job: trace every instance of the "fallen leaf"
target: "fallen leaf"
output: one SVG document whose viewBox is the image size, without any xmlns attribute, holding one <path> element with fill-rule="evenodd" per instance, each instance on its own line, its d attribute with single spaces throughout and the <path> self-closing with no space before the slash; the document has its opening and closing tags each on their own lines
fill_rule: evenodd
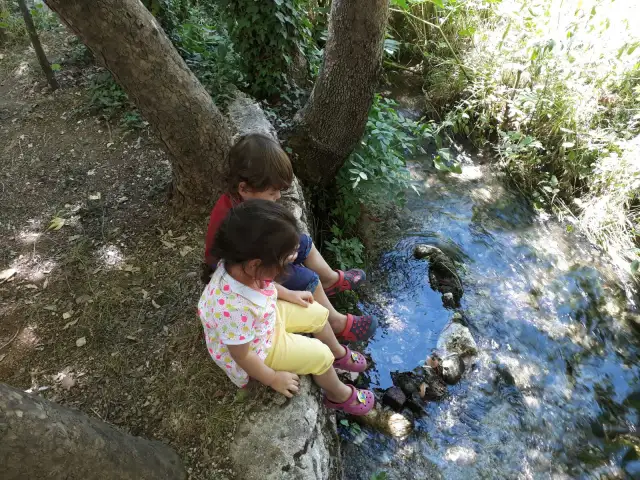
<svg viewBox="0 0 640 480">
<path fill-rule="evenodd" d="M 0 362 L 2 362 L 7 355 L 8 354 L 4 354 L 0 355 Z"/>
<path fill-rule="evenodd" d="M 129 335 L 125 337 L 127 339 L 131 341 L 137 341 L 137 338 L 133 336 Z"/>
<path fill-rule="evenodd" d="M 93 168 L 91 171 L 90 169 L 87 173 L 88 176 L 92 176 L 95 175 L 95 171 Z"/>
<path fill-rule="evenodd" d="M 136 267 L 128 264 L 126 264 L 123 266 L 123 270 L 128 272 L 135 273 L 140 271 L 140 267 Z"/>
<path fill-rule="evenodd" d="M 176 237 L 175 240 L 178 241 L 183 241 L 188 237 L 185 235 L 181 235 L 183 236 Z"/>
<path fill-rule="evenodd" d="M 46 289 L 49 283 L 49 278 L 46 278 L 43 284 L 43 289 Z"/>
<path fill-rule="evenodd" d="M 13 268 L 9 268 L 0 272 L 0 283 L 1 283 L 7 280 L 17 273 L 17 270 Z"/>
<path fill-rule="evenodd" d="M 69 312 L 64 312 L 63 315 L 62 314 L 64 320 L 70 319 L 74 311 L 67 311 Z"/>
<path fill-rule="evenodd" d="M 419 394 L 421 398 L 424 398 L 426 394 L 426 384 L 424 383 L 422 383 L 419 388 Z"/>
<path fill-rule="evenodd" d="M 81 235 L 73 235 L 68 238 L 69 243 L 70 242 L 72 242 L 79 239 L 80 237 L 81 239 Z"/>
<path fill-rule="evenodd" d="M 123 203 L 127 201 L 129 197 L 123 196 L 117 199 L 118 203 Z"/>
<path fill-rule="evenodd" d="M 185 246 L 180 249 L 180 254 L 183 258 L 185 256 L 193 250 L 193 247 L 187 246 Z"/>
<path fill-rule="evenodd" d="M 101 193 L 99 192 L 97 192 L 94 194 L 89 195 L 89 200 L 100 200 L 101 198 Z"/>
<path fill-rule="evenodd" d="M 173 248 L 175 247 L 175 243 L 167 241 L 168 240 L 161 240 L 162 243 L 165 247 L 169 248 Z"/>
<path fill-rule="evenodd" d="M 110 142 L 106 144 L 107 148 L 111 147 L 113 144 L 113 142 Z"/>
<path fill-rule="evenodd" d="M 44 310 L 57 311 L 57 306 L 55 305 L 47 305 L 42 308 L 46 309 Z"/>
<path fill-rule="evenodd" d="M 76 345 L 77 347 L 81 347 L 85 345 L 87 342 L 85 337 L 81 337 L 76 340 Z"/>
<path fill-rule="evenodd" d="M 79 319 L 77 317 L 76 319 L 66 323 L 63 328 L 63 330 L 65 330 L 74 325 L 78 322 Z"/>
<path fill-rule="evenodd" d="M 146 290 L 142 289 L 141 288 L 141 292 L 143 296 L 143 300 L 146 300 L 148 298 L 149 294 Z"/>
<path fill-rule="evenodd" d="M 64 219 L 60 217 L 54 217 L 51 221 L 48 230 L 60 230 L 65 224 L 65 219 Z"/>
<path fill-rule="evenodd" d="M 37 285 L 32 284 L 28 284 L 24 286 L 26 287 L 24 288 L 32 289 L 36 289 L 36 290 L 38 289 Z"/>
<path fill-rule="evenodd" d="M 155 302 L 155 299 L 154 301 L 153 298 L 151 302 L 153 306 L 157 309 L 161 308 L 160 307 L 160 305 L 159 304 Z"/>
</svg>

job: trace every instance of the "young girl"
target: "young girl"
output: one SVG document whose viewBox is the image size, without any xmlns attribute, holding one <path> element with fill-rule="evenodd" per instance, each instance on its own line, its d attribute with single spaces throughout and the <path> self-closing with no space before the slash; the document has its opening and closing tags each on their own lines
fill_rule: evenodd
<svg viewBox="0 0 640 480">
<path fill-rule="evenodd" d="M 342 410 L 353 415 L 364 415 L 374 407 L 374 396 L 370 391 L 343 384 L 337 376 L 335 368 L 355 372 L 362 372 L 368 367 L 364 356 L 340 344 L 328 323 L 329 311 L 309 297 L 302 305 L 290 302 L 295 294 L 282 286 L 276 287 L 272 280 L 281 273 L 298 248 L 299 234 L 295 219 L 285 207 L 267 200 L 249 200 L 234 208 L 222 223 L 217 233 L 213 253 L 221 259 L 199 302 L 198 311 L 204 328 L 207 347 L 212 358 L 238 387 L 244 387 L 251 377 L 290 398 L 299 391 L 299 374 L 311 374 L 316 382 L 324 391 L 324 402 L 327 407 Z M 315 338 L 305 337 L 296 333 L 311 333 Z"/>
<path fill-rule="evenodd" d="M 277 141 L 265 135 L 251 134 L 241 138 L 232 148 L 229 154 L 229 167 L 228 192 L 220 198 L 212 211 L 206 238 L 205 261 L 212 270 L 216 268 L 217 260 L 214 250 L 216 234 L 223 220 L 232 207 L 250 199 L 263 199 L 275 202 L 281 197 L 281 190 L 286 190 L 293 182 L 293 169 L 289 158 Z M 345 290 L 352 290 L 367 278 L 362 270 L 354 269 L 344 272 L 331 268 L 314 245 L 312 239 L 307 235 L 300 235 L 297 252 L 285 269 L 284 275 L 276 280 L 288 289 L 297 293 L 291 297 L 290 301 L 304 305 L 311 297 L 329 310 L 329 322 L 335 334 L 345 341 L 357 341 L 369 339 L 377 329 L 377 321 L 369 315 L 358 316 L 350 314 L 345 315 L 336 311 L 331 304 L 328 297 Z"/>
</svg>

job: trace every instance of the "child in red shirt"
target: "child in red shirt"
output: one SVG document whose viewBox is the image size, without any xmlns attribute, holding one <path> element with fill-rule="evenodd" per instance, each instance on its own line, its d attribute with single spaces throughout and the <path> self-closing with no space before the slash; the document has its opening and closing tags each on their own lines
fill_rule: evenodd
<svg viewBox="0 0 640 480">
<path fill-rule="evenodd" d="M 293 170 L 290 160 L 278 142 L 265 135 L 259 134 L 250 134 L 239 139 L 229 152 L 229 173 L 228 192 L 221 196 L 212 210 L 206 238 L 205 253 L 205 261 L 211 269 L 215 269 L 218 261 L 212 254 L 216 234 L 222 222 L 234 206 L 248 199 L 260 199 L 276 201 L 280 198 L 282 190 L 288 189 L 293 180 Z M 284 276 L 278 279 L 278 298 L 305 306 L 312 298 L 329 310 L 329 322 L 333 330 L 340 339 L 348 341 L 358 341 L 370 338 L 377 328 L 377 321 L 369 315 L 357 316 L 350 314 L 345 315 L 335 311 L 328 298 L 342 291 L 354 289 L 365 280 L 366 276 L 362 270 L 354 269 L 345 272 L 331 268 L 314 245 L 312 239 L 307 235 L 301 234 L 296 258 L 287 266 Z"/>
</svg>

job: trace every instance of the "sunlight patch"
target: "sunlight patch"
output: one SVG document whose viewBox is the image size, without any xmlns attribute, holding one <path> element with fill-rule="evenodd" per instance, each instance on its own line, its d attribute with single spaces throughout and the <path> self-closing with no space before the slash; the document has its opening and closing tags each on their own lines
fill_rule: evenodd
<svg viewBox="0 0 640 480">
<path fill-rule="evenodd" d="M 120 248 L 114 245 L 107 245 L 100 248 L 98 252 L 98 257 L 101 262 L 108 268 L 114 268 L 122 265 L 124 261 L 124 256 L 121 251 Z"/>
</svg>

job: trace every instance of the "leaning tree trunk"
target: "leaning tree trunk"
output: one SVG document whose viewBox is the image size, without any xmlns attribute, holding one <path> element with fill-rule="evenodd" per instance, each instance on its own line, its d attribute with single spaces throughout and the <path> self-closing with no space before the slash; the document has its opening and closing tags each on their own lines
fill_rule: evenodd
<svg viewBox="0 0 640 480">
<path fill-rule="evenodd" d="M 59 86 L 49 62 L 43 49 L 29 10 L 24 0 L 17 0 L 25 23 L 26 29 L 30 37 L 31 42 L 34 49 L 40 65 L 49 85 L 52 90 L 56 90 Z"/>
<path fill-rule="evenodd" d="M 187 66 L 152 15 L 139 0 L 107 0 L 95 1 L 73 0 L 45 0 L 47 5 L 74 31 L 111 73 L 136 104 L 145 118 L 158 133 L 171 156 L 173 175 L 173 202 L 179 206 L 211 205 L 220 194 L 223 186 L 224 158 L 230 146 L 230 132 L 225 119 L 213 103 L 207 92 Z"/>
<path fill-rule="evenodd" d="M 389 10 L 389 0 L 333 0 L 331 8 L 328 40 L 325 47 L 323 64 L 309 100 L 305 106 L 296 116 L 288 142 L 295 154 L 294 159 L 297 175 L 308 185 L 326 185 L 335 178 L 337 172 L 363 135 L 369 111 L 380 74 L 385 29 Z"/>
<path fill-rule="evenodd" d="M 176 453 L 167 445 L 126 434 L 103 422 L 73 410 L 68 409 L 0 383 L 0 452 L 1 478 L 5 480 L 40 479 L 97 480 L 108 479 L 131 480 L 162 480 L 185 479 L 186 474 Z"/>
</svg>

